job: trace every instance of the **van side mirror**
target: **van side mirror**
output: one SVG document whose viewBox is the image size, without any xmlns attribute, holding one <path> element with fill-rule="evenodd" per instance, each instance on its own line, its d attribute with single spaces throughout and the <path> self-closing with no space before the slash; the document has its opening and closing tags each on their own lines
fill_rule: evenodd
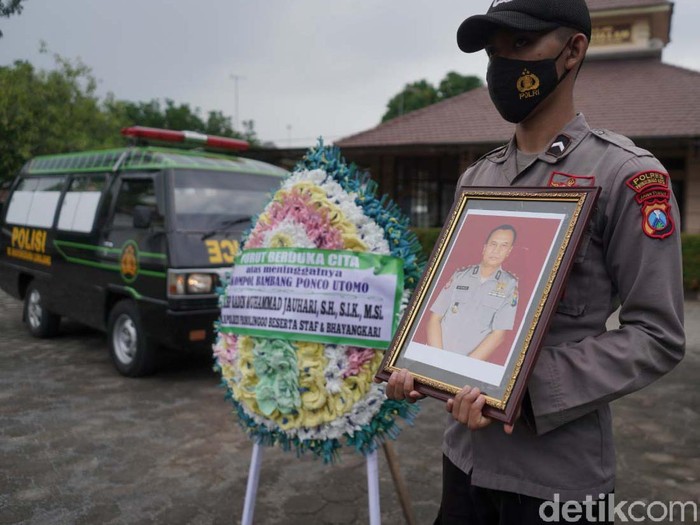
<svg viewBox="0 0 700 525">
<path fill-rule="evenodd" d="M 155 214 L 155 210 L 151 206 L 136 205 L 133 210 L 133 224 L 134 228 L 146 229 L 150 227 L 152 223 Z"/>
</svg>

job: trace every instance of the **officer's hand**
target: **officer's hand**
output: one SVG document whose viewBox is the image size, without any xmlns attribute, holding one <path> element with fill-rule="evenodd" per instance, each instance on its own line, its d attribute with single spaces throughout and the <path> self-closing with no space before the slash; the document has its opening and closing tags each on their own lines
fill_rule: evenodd
<svg viewBox="0 0 700 525">
<path fill-rule="evenodd" d="M 485 427 L 492 423 L 492 419 L 487 417 L 482 414 L 482 410 L 485 405 L 486 398 L 481 393 L 479 389 L 466 386 L 453 398 L 447 401 L 446 410 L 451 413 L 454 419 L 467 426 L 472 430 L 477 430 Z"/>
<path fill-rule="evenodd" d="M 411 373 L 406 369 L 401 369 L 400 371 L 391 373 L 386 389 L 386 394 L 389 399 L 398 400 L 406 399 L 410 403 L 414 403 L 418 400 L 423 398 L 426 396 L 414 390 L 414 379 Z"/>
<path fill-rule="evenodd" d="M 482 410 L 485 405 L 486 398 L 481 393 L 479 389 L 466 386 L 453 398 L 447 401 L 446 410 L 452 414 L 453 418 L 463 424 L 467 425 L 471 430 L 475 430 L 483 428 L 492 423 L 492 419 L 483 415 Z M 503 428 L 505 433 L 511 435 L 514 429 L 515 422 L 512 425 L 504 424 Z M 520 417 L 521 411 L 519 406 L 515 420 Z"/>
</svg>

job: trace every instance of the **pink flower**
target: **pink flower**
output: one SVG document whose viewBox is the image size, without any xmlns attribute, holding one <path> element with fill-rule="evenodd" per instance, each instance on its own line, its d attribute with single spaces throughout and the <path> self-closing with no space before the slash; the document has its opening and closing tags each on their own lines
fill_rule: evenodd
<svg viewBox="0 0 700 525">
<path fill-rule="evenodd" d="M 348 368 L 344 373 L 344 377 L 358 375 L 363 365 L 372 359 L 375 355 L 375 350 L 366 348 L 350 347 L 346 350 L 346 355 L 348 359 Z"/>
<path fill-rule="evenodd" d="M 222 364 L 233 364 L 236 356 L 237 350 L 236 346 L 237 338 L 234 334 L 222 333 L 213 348 L 214 355 Z"/>
<path fill-rule="evenodd" d="M 266 213 L 268 218 L 266 222 L 259 221 L 256 225 L 248 239 L 245 247 L 252 248 L 262 247 L 265 232 L 272 230 L 280 223 L 286 219 L 290 219 L 294 222 L 303 226 L 309 238 L 313 241 L 317 248 L 324 249 L 342 249 L 344 245 L 342 235 L 338 229 L 331 226 L 325 210 L 311 201 L 310 195 L 302 193 L 298 189 L 294 189 L 288 193 L 283 201 L 274 201 L 269 207 Z"/>
</svg>

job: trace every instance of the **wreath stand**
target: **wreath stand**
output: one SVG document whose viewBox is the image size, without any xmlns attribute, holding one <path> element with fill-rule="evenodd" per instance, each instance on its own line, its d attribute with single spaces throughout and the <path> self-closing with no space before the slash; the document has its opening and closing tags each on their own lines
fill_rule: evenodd
<svg viewBox="0 0 700 525">
<path fill-rule="evenodd" d="M 241 525 L 253 525 L 254 508 L 258 489 L 263 450 L 260 444 L 254 443 L 252 453 Z M 389 441 L 385 441 L 382 445 L 406 522 L 409 525 L 415 525 L 415 521 L 408 492 L 400 473 L 397 456 L 392 445 Z M 377 450 L 375 450 L 366 456 L 366 464 L 368 491 L 369 521 L 370 525 L 380 525 L 381 521 Z"/>
</svg>

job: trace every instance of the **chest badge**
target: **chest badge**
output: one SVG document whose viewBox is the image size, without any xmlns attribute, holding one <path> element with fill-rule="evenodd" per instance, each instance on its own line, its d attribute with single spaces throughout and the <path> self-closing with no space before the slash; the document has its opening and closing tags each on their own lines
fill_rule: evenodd
<svg viewBox="0 0 700 525">
<path fill-rule="evenodd" d="M 595 186 L 595 176 L 590 176 L 569 174 L 561 172 L 553 172 L 550 177 L 548 183 L 548 187 L 591 187 Z"/>
<path fill-rule="evenodd" d="M 491 296 L 503 298 L 505 297 L 505 294 L 506 282 L 500 281 L 498 283 L 497 281 L 495 288 L 488 294 Z"/>
</svg>

